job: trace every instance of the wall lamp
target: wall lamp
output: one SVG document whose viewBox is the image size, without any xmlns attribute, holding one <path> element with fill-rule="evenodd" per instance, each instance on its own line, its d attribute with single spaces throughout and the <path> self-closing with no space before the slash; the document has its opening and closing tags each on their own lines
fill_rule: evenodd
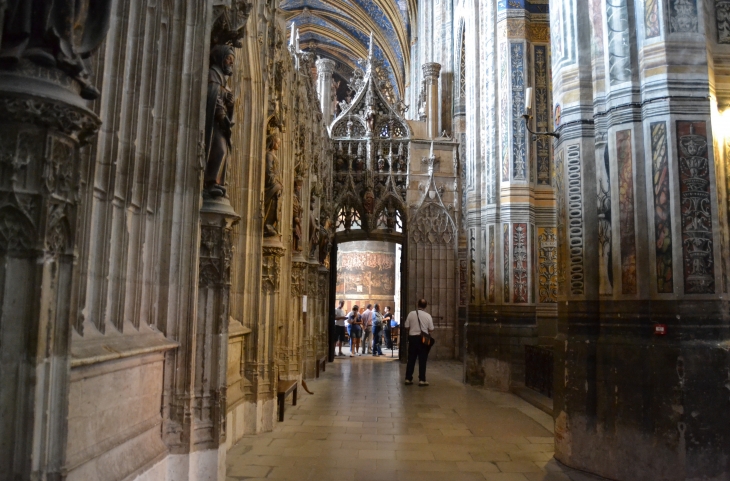
<svg viewBox="0 0 730 481">
<path fill-rule="evenodd" d="M 532 87 L 527 87 L 525 94 L 525 113 L 521 116 L 523 117 L 526 129 L 533 135 L 533 141 L 535 136 L 549 136 L 554 138 L 559 139 L 560 135 L 559 133 L 546 131 L 544 132 L 536 132 L 531 130 L 529 126 L 529 121 L 533 119 L 532 113 L 532 109 L 533 99 L 534 95 Z"/>
</svg>

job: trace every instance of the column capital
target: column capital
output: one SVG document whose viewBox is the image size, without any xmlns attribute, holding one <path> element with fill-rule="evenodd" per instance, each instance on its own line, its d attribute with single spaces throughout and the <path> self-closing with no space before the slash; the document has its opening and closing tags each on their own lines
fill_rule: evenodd
<svg viewBox="0 0 730 481">
<path fill-rule="evenodd" d="M 319 58 L 321 59 L 316 60 L 315 64 L 319 75 L 327 74 L 331 74 L 335 71 L 336 64 L 334 60 L 323 58 Z"/>
<path fill-rule="evenodd" d="M 424 78 L 427 82 L 433 82 L 438 80 L 440 73 L 441 68 L 442 68 L 441 64 L 434 62 L 430 62 L 422 65 L 422 69 Z"/>
</svg>

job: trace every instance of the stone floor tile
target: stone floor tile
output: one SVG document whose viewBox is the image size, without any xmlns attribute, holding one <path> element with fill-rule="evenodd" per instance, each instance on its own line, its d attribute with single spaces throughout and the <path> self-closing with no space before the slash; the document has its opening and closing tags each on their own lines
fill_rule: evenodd
<svg viewBox="0 0 730 481">
<path fill-rule="evenodd" d="M 487 473 L 495 473 L 500 471 L 496 464 L 489 462 L 481 462 L 471 461 L 469 462 L 458 462 L 456 463 L 458 471 L 467 471 Z"/>
<path fill-rule="evenodd" d="M 404 366 L 396 360 L 369 360 L 364 357 L 333 364 L 322 377 L 309 383 L 315 395 L 303 395 L 297 406 L 288 406 L 286 421 L 275 424 L 273 432 L 243 438 L 229 451 L 227 461 L 229 481 L 257 478 L 305 481 L 309 479 L 327 481 L 412 481 L 552 481 L 579 480 L 552 459 L 552 426 L 541 411 L 537 414 L 530 405 L 510 394 L 474 388 L 461 383 L 461 364 L 449 362 L 429 362 L 429 389 L 407 387 L 402 384 Z M 497 472 L 501 464 L 504 472 Z"/>
<path fill-rule="evenodd" d="M 399 450 L 395 452 L 396 456 L 396 460 L 417 461 L 436 461 L 434 454 L 428 451 L 415 451 Z"/>
<path fill-rule="evenodd" d="M 484 476 L 486 481 L 527 481 L 527 478 L 523 474 L 519 473 L 496 473 L 492 474 L 485 474 Z"/>
<path fill-rule="evenodd" d="M 266 477 L 270 472 L 273 468 L 269 466 L 261 466 L 239 463 L 227 469 L 228 473 L 227 474 L 231 476 L 248 477 Z"/>
<path fill-rule="evenodd" d="M 543 470 L 534 463 L 526 461 L 501 461 L 496 463 L 499 468 L 502 472 L 522 473 L 535 472 L 542 472 Z"/>
<path fill-rule="evenodd" d="M 358 458 L 361 459 L 374 460 L 391 459 L 395 459 L 395 452 L 388 450 L 362 449 L 358 451 Z"/>
</svg>

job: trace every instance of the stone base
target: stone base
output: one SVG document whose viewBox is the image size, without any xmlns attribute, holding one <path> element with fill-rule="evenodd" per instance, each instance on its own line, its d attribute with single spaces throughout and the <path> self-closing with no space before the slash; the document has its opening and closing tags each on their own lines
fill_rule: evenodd
<svg viewBox="0 0 730 481">
<path fill-rule="evenodd" d="M 226 452 L 225 445 L 218 449 L 201 451 L 183 455 L 169 455 L 133 480 L 137 481 L 224 481 L 226 477 Z"/>
<path fill-rule="evenodd" d="M 470 313 L 469 321 L 465 328 L 465 375 L 467 383 L 507 391 L 513 383 L 524 383 L 524 365 L 525 355 L 524 346 L 537 344 L 537 330 L 534 307 L 485 307 L 481 316 Z"/>
</svg>

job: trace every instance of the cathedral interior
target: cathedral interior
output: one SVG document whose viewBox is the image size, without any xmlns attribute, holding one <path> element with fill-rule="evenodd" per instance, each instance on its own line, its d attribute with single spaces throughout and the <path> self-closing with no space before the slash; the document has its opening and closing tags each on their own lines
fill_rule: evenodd
<svg viewBox="0 0 730 481">
<path fill-rule="evenodd" d="M 730 0 L 1 0 L 0 5 L 0 250 L 0 481 L 232 481 L 245 479 L 563 481 L 567 480 L 730 481 L 730 6 Z M 369 302 L 392 306 L 401 334 L 381 359 L 339 357 L 335 351 L 335 306 L 341 298 L 349 308 Z M 402 386 L 408 339 L 403 322 L 419 298 L 427 298 L 436 342 L 429 356 L 430 388 Z"/>
</svg>

